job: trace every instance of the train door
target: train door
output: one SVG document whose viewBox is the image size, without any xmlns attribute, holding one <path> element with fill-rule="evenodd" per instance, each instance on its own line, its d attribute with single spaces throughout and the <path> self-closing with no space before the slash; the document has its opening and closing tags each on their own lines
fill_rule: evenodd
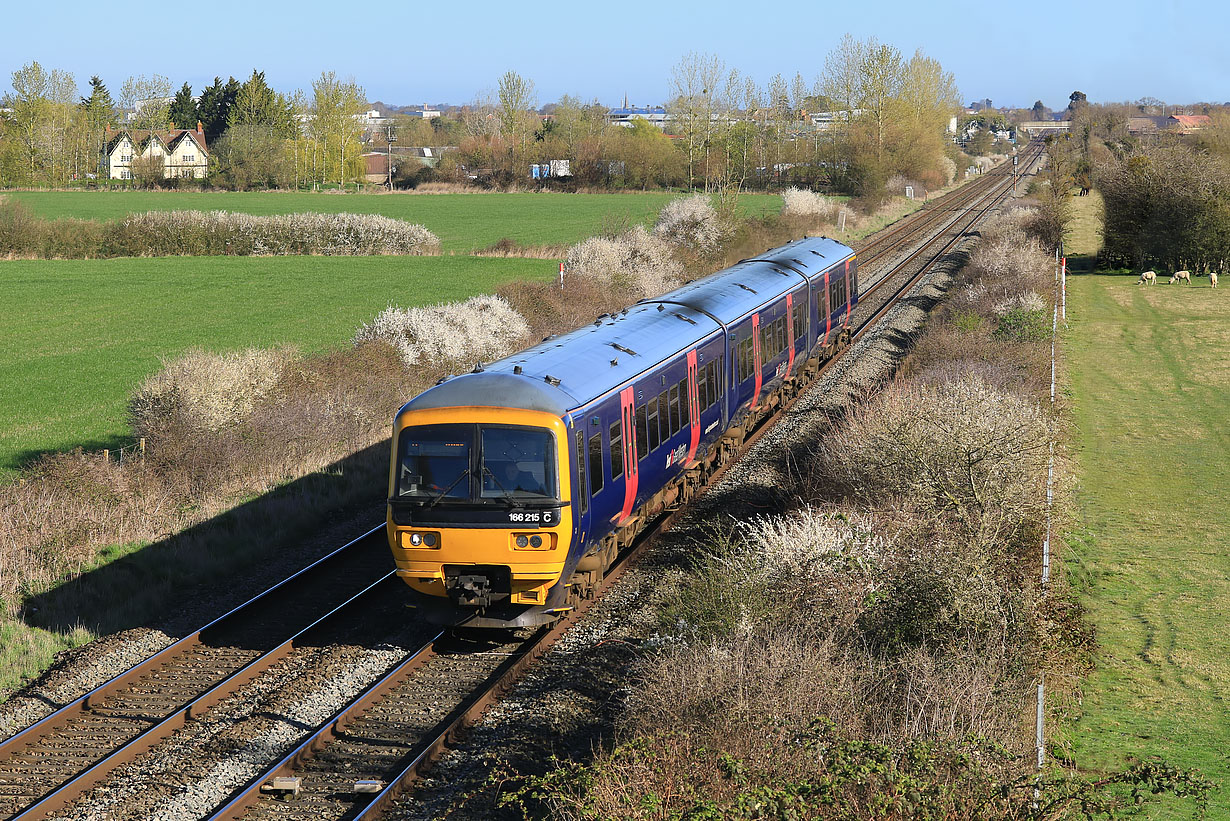
<svg viewBox="0 0 1230 821">
<path fill-rule="evenodd" d="M 634 398 L 635 391 L 633 387 L 628 387 L 620 392 L 619 444 L 613 440 L 611 445 L 612 475 L 613 482 L 623 481 L 623 501 L 616 523 L 622 525 L 631 515 L 636 506 L 639 472 L 639 465 L 635 419 Z M 615 426 L 611 427 L 611 436 L 615 437 Z"/>
<path fill-rule="evenodd" d="M 763 382 L 763 368 L 760 327 L 760 313 L 755 313 L 752 318 L 751 348 L 753 361 L 752 366 L 755 379 L 751 400 L 751 407 L 754 411 L 758 405 Z"/>
<path fill-rule="evenodd" d="M 691 349 L 687 355 L 687 389 L 689 428 L 689 443 L 685 465 L 690 464 L 695 457 L 701 433 L 698 369 L 698 349 Z"/>
<path fill-rule="evenodd" d="M 820 301 L 822 309 L 820 321 L 820 326 L 823 330 L 822 346 L 827 347 L 829 343 L 832 326 L 832 313 L 833 309 L 830 277 L 831 271 L 826 269 L 823 276 L 822 297 Z"/>
<path fill-rule="evenodd" d="M 572 472 L 576 479 L 576 485 L 573 496 L 572 510 L 574 522 L 574 544 L 583 544 L 585 535 L 589 530 L 589 517 L 591 490 L 589 484 L 589 460 L 586 436 L 585 417 L 579 414 L 573 418 L 574 425 L 572 449 L 575 467 Z M 601 460 L 601 453 L 599 453 L 599 463 Z"/>
</svg>

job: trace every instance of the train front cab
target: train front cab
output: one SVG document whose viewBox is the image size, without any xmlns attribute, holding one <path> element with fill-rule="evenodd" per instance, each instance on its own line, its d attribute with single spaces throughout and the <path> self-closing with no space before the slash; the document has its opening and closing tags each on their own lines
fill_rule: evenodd
<svg viewBox="0 0 1230 821">
<path fill-rule="evenodd" d="M 529 626 L 549 622 L 568 607 L 565 570 L 574 533 L 570 501 L 574 478 L 568 455 L 571 434 L 561 417 L 545 412 L 513 408 L 451 407 L 403 411 L 395 422 L 387 525 L 397 573 L 412 589 L 412 604 L 431 623 L 452 624 L 463 618 L 468 626 Z"/>
</svg>

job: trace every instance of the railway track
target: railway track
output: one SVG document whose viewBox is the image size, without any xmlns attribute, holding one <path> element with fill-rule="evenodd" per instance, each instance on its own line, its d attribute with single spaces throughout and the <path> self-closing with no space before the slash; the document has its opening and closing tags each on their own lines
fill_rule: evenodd
<svg viewBox="0 0 1230 821">
<path fill-rule="evenodd" d="M 0 744 L 0 814 L 22 819 L 43 818 L 65 807 L 123 763 L 129 763 L 283 659 L 298 644 L 315 640 L 398 583 L 391 573 L 382 524 L 295 575 Z M 471 721 L 588 610 L 589 601 L 528 641 L 477 642 L 436 634 L 304 740 L 290 754 L 239 791 L 211 818 L 369 818 L 387 808 L 458 730 Z M 862 248 L 860 266 L 906 257 L 861 290 L 855 340 L 873 326 L 978 219 L 1004 196 L 1011 180 L 999 169 L 943 198 Z M 653 539 L 676 523 L 677 511 L 658 517 L 604 579 L 601 590 L 614 583 Z M 709 477 L 714 483 L 795 403 L 797 396 L 747 436 L 735 457 Z M 282 778 L 296 779 L 294 801 L 282 801 L 286 791 L 268 789 Z M 1031 147 L 1021 167 L 1028 169 L 1041 151 Z"/>
<path fill-rule="evenodd" d="M 0 744 L 0 815 L 31 821 L 62 809 L 121 765 L 125 764 L 200 716 L 287 656 L 298 642 L 306 641 L 345 613 L 355 612 L 352 603 L 369 595 L 393 574 L 381 526 L 336 550 L 197 631 L 181 639 Z"/>
</svg>

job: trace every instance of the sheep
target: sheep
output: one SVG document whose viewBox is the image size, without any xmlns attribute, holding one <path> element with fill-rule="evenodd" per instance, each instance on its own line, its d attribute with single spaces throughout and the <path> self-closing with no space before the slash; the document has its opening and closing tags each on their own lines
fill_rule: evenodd
<svg viewBox="0 0 1230 821">
<path fill-rule="evenodd" d="M 1218 275 L 1216 271 L 1210 271 L 1209 274 L 1212 289 L 1218 287 Z"/>
<path fill-rule="evenodd" d="M 1169 284 L 1173 284 L 1178 280 L 1182 280 L 1189 285 L 1191 284 L 1190 272 L 1186 270 L 1181 270 L 1174 273 L 1169 280 Z"/>
<path fill-rule="evenodd" d="M 1155 284 L 1156 278 L 1156 272 L 1149 270 L 1141 273 L 1137 285 L 1146 283 L 1150 285 Z"/>
</svg>

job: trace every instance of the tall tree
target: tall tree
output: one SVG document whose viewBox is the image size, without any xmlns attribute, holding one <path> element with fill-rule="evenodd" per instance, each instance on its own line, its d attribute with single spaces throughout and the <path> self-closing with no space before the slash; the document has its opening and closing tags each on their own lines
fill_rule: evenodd
<svg viewBox="0 0 1230 821">
<path fill-rule="evenodd" d="M 532 115 L 528 112 L 537 106 L 536 90 L 533 81 L 522 77 L 515 71 L 509 70 L 499 79 L 497 113 L 499 118 L 501 135 L 509 144 L 514 156 L 513 167 L 518 167 L 519 161 L 524 158 L 528 136 L 533 130 Z"/>
<path fill-rule="evenodd" d="M 232 76 L 225 86 L 219 77 L 215 77 L 214 83 L 202 90 L 198 105 L 199 118 L 202 122 L 206 141 L 211 144 L 221 137 L 226 129 L 231 110 L 237 96 L 240 85 Z"/>
<path fill-rule="evenodd" d="M 723 61 L 718 56 L 689 52 L 672 68 L 671 85 L 671 99 L 667 106 L 677 132 L 684 140 L 688 155 L 688 187 L 694 189 L 697 160 L 704 154 L 706 139 L 711 134 L 712 118 L 715 108 L 714 96 L 717 92 L 718 85 L 727 74 Z"/>
<path fill-rule="evenodd" d="M 191 86 L 186 82 L 175 96 L 168 111 L 168 121 L 176 128 L 192 130 L 200 119 L 200 114 L 197 103 L 193 98 Z"/>
<path fill-rule="evenodd" d="M 288 139 L 294 136 L 295 126 L 290 104 L 285 97 L 270 88 L 265 79 L 265 74 L 254 69 L 250 78 L 240 87 L 228 114 L 228 127 L 239 125 L 251 126 L 274 136 Z"/>
<path fill-rule="evenodd" d="M 70 73 L 55 69 L 48 71 L 35 61 L 23 66 L 12 74 L 13 93 L 10 99 L 13 129 L 21 145 L 23 172 L 28 174 L 31 182 L 57 175 L 56 164 L 67 142 L 67 129 L 77 91 L 75 81 Z"/>
<path fill-rule="evenodd" d="M 167 128 L 172 86 L 169 79 L 161 75 L 155 74 L 149 77 L 142 75 L 128 78 L 121 88 L 121 106 L 135 110 L 132 120 L 133 128 L 143 130 L 161 130 Z"/>
<path fill-rule="evenodd" d="M 105 148 L 107 128 L 116 124 L 116 116 L 114 103 L 108 90 L 99 77 L 95 75 L 90 78 L 91 90 L 90 96 L 81 98 L 79 105 L 90 146 L 98 152 L 96 170 L 102 169 L 105 159 L 102 154 Z"/>
<path fill-rule="evenodd" d="M 357 117 L 365 104 L 364 90 L 352 80 L 339 81 L 334 72 L 322 72 L 321 77 L 314 81 L 310 118 L 310 133 L 314 142 L 314 150 L 319 150 L 321 162 L 319 168 L 321 183 L 335 179 L 342 184 L 361 173 L 358 161 L 362 128 Z"/>
</svg>

